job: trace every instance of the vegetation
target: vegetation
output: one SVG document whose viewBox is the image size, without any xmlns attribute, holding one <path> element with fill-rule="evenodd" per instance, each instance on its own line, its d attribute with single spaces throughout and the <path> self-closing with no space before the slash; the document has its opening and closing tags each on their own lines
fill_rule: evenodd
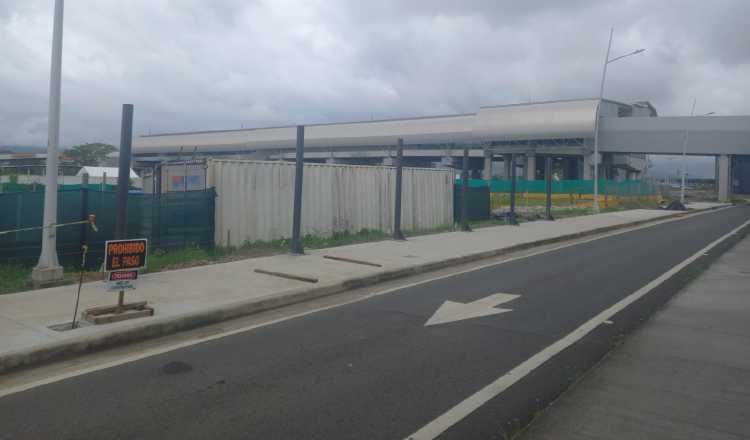
<svg viewBox="0 0 750 440">
<path fill-rule="evenodd" d="M 157 272 L 279 254 L 287 252 L 290 244 L 288 239 L 278 239 L 280 240 L 247 242 L 237 247 L 226 247 L 202 248 L 195 245 L 189 245 L 183 248 L 171 250 L 155 249 L 150 252 L 145 272 Z M 303 237 L 303 248 L 308 249 L 317 249 L 390 239 L 390 235 L 381 231 L 363 229 L 357 233 L 343 232 L 327 236 L 307 235 Z M 30 278 L 32 266 L 15 264 L 0 265 L 0 294 L 24 291 L 32 288 Z M 653 200 L 643 199 L 644 200 L 624 203 L 617 207 L 602 208 L 600 212 L 611 212 L 639 208 L 655 208 L 657 203 Z M 575 208 L 554 207 L 553 216 L 560 218 L 591 214 L 591 209 L 583 207 Z M 505 219 L 490 219 L 470 222 L 472 229 L 506 224 Z M 452 231 L 456 229 L 456 224 L 431 230 L 406 232 L 407 237 Z M 72 284 L 78 281 L 78 268 L 71 267 L 65 269 L 65 280 L 60 284 Z M 534 212 L 518 213 L 518 223 L 536 220 L 543 209 Z M 83 278 L 87 281 L 101 279 L 101 272 L 87 272 Z"/>
<path fill-rule="evenodd" d="M 15 264 L 10 264 L 8 265 L 0 265 L 0 294 L 16 292 L 26 290 L 31 288 L 31 284 L 30 280 L 32 267 Z"/>
<path fill-rule="evenodd" d="M 67 149 L 66 155 L 72 158 L 78 166 L 97 166 L 103 163 L 109 154 L 117 150 L 114 146 L 102 143 L 87 143 L 75 146 L 68 150 Z"/>
<path fill-rule="evenodd" d="M 278 239 L 280 240 L 247 242 L 238 247 L 216 247 L 208 249 L 192 245 L 182 249 L 172 250 L 167 251 L 159 249 L 152 251 L 148 258 L 148 266 L 145 272 L 155 272 L 245 259 L 250 258 L 280 254 L 288 251 L 291 241 L 287 239 Z M 364 229 L 357 233 L 341 232 L 327 237 L 307 235 L 302 238 L 303 248 L 308 249 L 316 249 L 383 240 L 389 237 L 385 232 Z"/>
</svg>

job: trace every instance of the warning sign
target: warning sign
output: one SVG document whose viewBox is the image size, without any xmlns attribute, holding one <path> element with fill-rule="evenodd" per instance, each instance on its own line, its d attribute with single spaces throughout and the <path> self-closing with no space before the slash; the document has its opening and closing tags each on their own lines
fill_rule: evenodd
<svg viewBox="0 0 750 440">
<path fill-rule="evenodd" d="M 109 272 L 133 269 L 139 269 L 145 267 L 148 246 L 147 245 L 147 239 L 130 239 L 126 240 L 116 240 L 106 241 L 105 246 L 105 271 Z"/>
<path fill-rule="evenodd" d="M 123 271 L 116 271 L 108 273 L 107 282 L 107 291 L 120 291 L 134 289 L 136 288 L 136 282 L 138 278 L 138 270 L 127 270 Z"/>
</svg>

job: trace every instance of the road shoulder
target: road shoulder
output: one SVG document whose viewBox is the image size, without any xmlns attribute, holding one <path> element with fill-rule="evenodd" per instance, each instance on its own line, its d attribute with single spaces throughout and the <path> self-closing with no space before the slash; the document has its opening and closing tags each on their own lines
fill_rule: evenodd
<svg viewBox="0 0 750 440">
<path fill-rule="evenodd" d="M 738 439 L 750 436 L 750 322 L 747 318 L 750 313 L 750 238 L 745 238 L 724 254 L 706 271 L 679 293 L 663 308 L 547 409 L 519 438 L 524 440 L 597 438 L 620 439 L 643 438 L 678 439 L 689 438 Z"/>
</svg>

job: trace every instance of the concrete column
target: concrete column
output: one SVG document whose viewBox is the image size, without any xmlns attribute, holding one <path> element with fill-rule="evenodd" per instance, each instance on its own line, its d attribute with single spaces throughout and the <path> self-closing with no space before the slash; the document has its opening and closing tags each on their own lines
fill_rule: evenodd
<svg viewBox="0 0 750 440">
<path fill-rule="evenodd" d="M 492 179 L 492 167 L 493 151 L 489 148 L 484 148 L 484 166 L 482 176 L 483 179 L 488 180 Z"/>
<path fill-rule="evenodd" d="M 511 179 L 511 167 L 512 155 L 510 154 L 505 154 L 503 155 L 504 171 L 504 177 L 507 181 Z"/>
<path fill-rule="evenodd" d="M 438 166 L 442 167 L 453 168 L 454 166 L 453 158 L 450 156 L 442 156 Z"/>
<path fill-rule="evenodd" d="M 340 163 L 334 156 L 333 150 L 328 152 L 329 153 L 328 157 L 325 159 L 325 163 L 328 164 L 335 164 Z"/>
<path fill-rule="evenodd" d="M 718 156 L 714 156 L 714 166 L 715 170 L 714 177 L 714 191 L 716 196 L 718 197 L 718 192 L 719 184 L 718 186 L 719 166 L 719 158 Z"/>
<path fill-rule="evenodd" d="M 582 171 L 581 178 L 585 180 L 589 180 L 593 179 L 593 168 L 594 158 L 593 154 L 590 154 L 582 156 Z"/>
<path fill-rule="evenodd" d="M 729 202 L 731 198 L 731 155 L 720 155 L 718 158 L 718 173 L 716 177 L 718 192 L 718 198 L 720 202 Z"/>
<path fill-rule="evenodd" d="M 526 180 L 536 180 L 536 155 L 533 153 L 526 153 L 525 170 L 525 176 Z"/>
</svg>

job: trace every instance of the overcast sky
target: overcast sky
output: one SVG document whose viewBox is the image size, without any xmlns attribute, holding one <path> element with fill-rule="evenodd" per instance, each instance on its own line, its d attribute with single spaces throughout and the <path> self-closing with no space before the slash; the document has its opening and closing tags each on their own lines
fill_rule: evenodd
<svg viewBox="0 0 750 440">
<path fill-rule="evenodd" d="M 67 0 L 64 26 L 61 142 L 64 146 L 101 141 L 118 144 L 121 103 L 135 104 L 135 134 L 427 115 L 475 111 L 482 105 L 596 96 L 610 26 L 616 27 L 612 56 L 645 47 L 647 52 L 609 65 L 605 96 L 622 101 L 650 100 L 662 115 L 688 114 L 693 96 L 698 100 L 696 113 L 750 114 L 750 0 L 614 0 L 528 0 L 522 1 L 475 0 Z M 46 145 L 53 0 L 0 0 L 0 145 Z"/>
</svg>

